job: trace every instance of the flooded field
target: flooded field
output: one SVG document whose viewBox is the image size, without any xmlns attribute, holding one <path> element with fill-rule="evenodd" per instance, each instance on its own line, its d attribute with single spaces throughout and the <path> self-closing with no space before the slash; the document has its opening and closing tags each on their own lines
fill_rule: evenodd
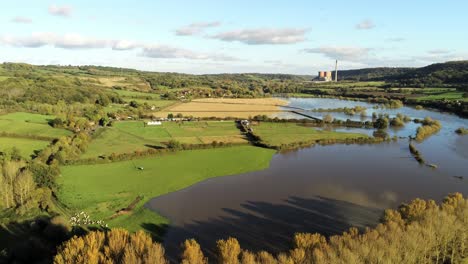
<svg viewBox="0 0 468 264">
<path fill-rule="evenodd" d="M 181 242 L 188 238 L 196 238 L 210 256 L 216 240 L 230 236 L 237 237 L 243 247 L 254 251 L 263 249 L 273 252 L 288 250 L 294 232 L 320 232 L 328 235 L 340 233 L 352 226 L 362 227 L 376 225 L 384 209 L 418 197 L 439 200 L 451 192 L 468 193 L 468 137 L 455 134 L 454 129 L 463 126 L 468 127 L 468 120 L 453 115 L 427 110 L 417 110 L 407 107 L 396 109 L 373 109 L 371 104 L 333 99 L 290 99 L 290 105 L 306 109 L 366 106 L 369 118 L 375 112 L 384 112 L 393 115 L 400 113 L 416 118 L 430 117 L 442 121 L 442 131 L 417 146 L 428 163 L 436 163 L 439 169 L 432 169 L 418 164 L 408 151 L 408 139 L 401 139 L 396 142 L 373 145 L 345 145 L 317 146 L 287 153 L 280 153 L 274 156 L 267 170 L 239 175 L 217 178 L 205 181 L 183 190 L 155 198 L 146 205 L 171 220 L 171 226 L 165 236 L 164 243 L 169 255 L 174 258 Z M 415 134 L 418 124 L 408 123 L 403 129 L 389 130 L 388 134 L 406 137 Z M 338 129 L 372 134 L 373 130 L 359 129 Z M 345 119 L 350 117 L 332 113 L 336 118 Z M 361 116 L 357 115 L 351 119 L 359 120 Z M 456 176 L 464 176 L 463 181 Z"/>
</svg>

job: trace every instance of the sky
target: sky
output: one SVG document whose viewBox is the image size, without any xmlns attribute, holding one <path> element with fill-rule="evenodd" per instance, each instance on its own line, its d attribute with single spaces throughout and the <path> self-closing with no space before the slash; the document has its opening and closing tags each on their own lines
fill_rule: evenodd
<svg viewBox="0 0 468 264">
<path fill-rule="evenodd" d="M 120 67 L 151 71 L 192 73 L 196 74 L 252 72 L 272 73 L 313 74 L 320 70 L 333 70 L 336 58 L 340 69 L 352 69 L 370 67 L 417 67 L 439 62 L 468 59 L 468 0 L 381 0 L 337 0 L 333 1 L 297 0 L 201 0 L 193 1 L 129 0 L 69 0 L 59 1 L 37 0 L 2 0 L 0 12 L 0 62 L 21 62 L 44 65 L 96 65 Z"/>
</svg>

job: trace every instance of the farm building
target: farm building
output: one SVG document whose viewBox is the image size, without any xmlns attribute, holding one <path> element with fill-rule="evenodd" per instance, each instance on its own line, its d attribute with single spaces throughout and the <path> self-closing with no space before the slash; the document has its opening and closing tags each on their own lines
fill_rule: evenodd
<svg viewBox="0 0 468 264">
<path fill-rule="evenodd" d="M 162 122 L 160 121 L 151 121 L 147 122 L 147 125 L 150 126 L 157 126 L 162 125 Z"/>
</svg>

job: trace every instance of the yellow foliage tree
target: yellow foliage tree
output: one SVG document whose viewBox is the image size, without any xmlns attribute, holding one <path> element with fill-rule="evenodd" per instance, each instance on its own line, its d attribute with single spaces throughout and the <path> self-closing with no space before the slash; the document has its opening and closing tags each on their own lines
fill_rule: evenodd
<svg viewBox="0 0 468 264">
<path fill-rule="evenodd" d="M 70 263 L 81 264 L 102 264 L 121 263 L 144 264 L 166 264 L 167 262 L 164 256 L 164 250 L 160 244 L 153 242 L 150 236 L 142 231 L 130 235 L 127 230 L 119 229 L 114 229 L 107 232 L 94 231 L 82 237 L 74 237 L 62 245 L 59 249 L 57 254 L 54 259 L 54 264 L 66 264 Z"/>
<path fill-rule="evenodd" d="M 184 264 L 206 264 L 208 263 L 208 259 L 204 256 L 200 246 L 194 239 L 190 239 L 185 241 L 182 246 L 183 248 L 182 259 L 181 263 Z"/>
<path fill-rule="evenodd" d="M 226 264 L 239 264 L 239 256 L 241 252 L 241 249 L 238 240 L 234 238 L 231 237 L 226 240 L 221 240 L 217 241 L 217 245 L 219 257 L 219 263 Z"/>
</svg>

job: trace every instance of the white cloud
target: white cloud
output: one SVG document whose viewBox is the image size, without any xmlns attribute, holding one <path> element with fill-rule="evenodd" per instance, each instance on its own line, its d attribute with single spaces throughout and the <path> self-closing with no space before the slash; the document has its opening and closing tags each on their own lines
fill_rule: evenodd
<svg viewBox="0 0 468 264">
<path fill-rule="evenodd" d="M 163 45 L 153 45 L 144 47 L 142 52 L 140 55 L 145 57 L 154 58 L 176 58 L 181 59 L 202 60 L 225 61 L 233 61 L 237 60 L 236 58 L 221 54 L 208 54 L 195 52 L 191 50 L 169 46 Z"/>
<path fill-rule="evenodd" d="M 64 6 L 51 5 L 48 9 L 49 14 L 57 16 L 68 17 L 70 17 L 71 16 L 73 11 L 72 7 L 65 5 Z"/>
<path fill-rule="evenodd" d="M 431 63 L 445 62 L 450 61 L 467 60 L 468 58 L 468 53 L 458 53 L 446 52 L 440 53 L 443 51 L 433 50 L 437 52 L 435 53 L 428 52 L 427 54 L 423 55 L 413 56 L 412 59 L 415 60 L 426 63 L 426 64 Z"/>
<path fill-rule="evenodd" d="M 251 45 L 278 44 L 293 44 L 305 41 L 305 35 L 308 31 L 307 29 L 303 29 L 287 28 L 279 29 L 266 28 L 262 29 L 249 29 L 230 31 L 217 34 L 210 38 L 218 39 L 224 41 L 232 42 L 236 41 Z"/>
<path fill-rule="evenodd" d="M 109 41 L 85 37 L 78 34 L 72 34 L 58 35 L 53 33 L 43 32 L 34 33 L 30 36 L 26 37 L 16 37 L 6 36 L 0 37 L 0 41 L 1 43 L 13 46 L 20 47 L 36 48 L 44 46 L 52 46 L 60 48 L 69 49 L 79 49 L 100 48 L 104 48 L 109 45 Z"/>
<path fill-rule="evenodd" d="M 447 49 L 432 49 L 434 50 L 429 50 L 428 53 L 431 54 L 438 55 L 443 54 L 447 54 L 451 53 L 451 51 Z"/>
<path fill-rule="evenodd" d="M 395 37 L 391 38 L 387 38 L 386 41 L 393 42 L 402 42 L 406 40 L 405 38 L 399 37 Z"/>
<path fill-rule="evenodd" d="M 142 56 L 152 58 L 164 58 L 168 59 L 173 58 L 197 60 L 228 61 L 235 61 L 239 59 L 227 55 L 214 53 L 201 53 L 186 49 L 165 45 L 151 45 L 129 40 L 110 40 L 93 38 L 84 36 L 77 34 L 71 34 L 59 35 L 52 33 L 34 33 L 30 36 L 24 37 L 0 36 L 0 44 L 2 44 L 16 47 L 37 48 L 45 46 L 52 46 L 57 48 L 70 49 L 87 49 L 110 48 L 116 51 L 125 51 L 138 49 L 142 50 L 140 54 Z"/>
<path fill-rule="evenodd" d="M 355 26 L 357 28 L 355 29 L 362 30 L 367 30 L 375 28 L 375 25 L 373 21 L 368 19 L 369 20 L 365 20 L 361 22 Z"/>
<path fill-rule="evenodd" d="M 55 44 L 54 42 L 55 47 L 67 49 L 85 49 L 100 48 L 104 48 L 108 46 L 109 45 L 109 41 L 105 40 L 89 38 L 76 34 L 65 34 L 67 35 L 60 36 L 55 39 Z"/>
<path fill-rule="evenodd" d="M 113 50 L 130 50 L 142 47 L 142 44 L 133 41 L 125 40 L 119 40 L 113 42 L 112 47 Z"/>
<path fill-rule="evenodd" d="M 6 45 L 9 45 L 17 47 L 22 47 L 35 48 L 45 46 L 55 42 L 55 40 L 56 36 L 54 34 L 50 33 L 34 33 L 30 36 L 26 37 L 20 37 L 4 36 L 0 37 L 0 42 Z"/>
<path fill-rule="evenodd" d="M 10 21 L 14 23 L 31 24 L 32 23 L 32 19 L 26 17 L 16 16 L 18 17 L 15 17 Z"/>
<path fill-rule="evenodd" d="M 176 30 L 176 35 L 181 36 L 187 36 L 196 35 L 202 33 L 205 29 L 210 28 L 217 27 L 221 25 L 221 22 L 217 21 L 213 22 L 205 22 L 193 23 L 187 26 L 180 28 Z"/>
<path fill-rule="evenodd" d="M 312 53 L 321 54 L 329 58 L 334 59 L 349 61 L 360 61 L 364 60 L 368 58 L 370 54 L 369 54 L 372 49 L 368 48 L 354 47 L 342 47 L 328 46 L 324 46 L 324 47 L 305 49 L 303 51 L 308 53 Z"/>
</svg>

